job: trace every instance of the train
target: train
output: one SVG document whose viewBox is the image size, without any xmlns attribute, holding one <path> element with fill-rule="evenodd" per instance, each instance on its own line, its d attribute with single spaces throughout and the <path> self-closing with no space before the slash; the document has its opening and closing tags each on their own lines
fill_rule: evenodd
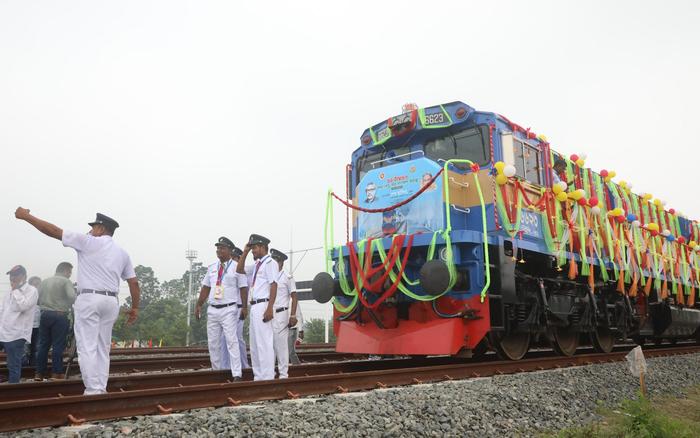
<svg viewBox="0 0 700 438">
<path fill-rule="evenodd" d="M 345 171 L 345 192 L 328 191 L 324 245 L 327 266 L 312 281 L 313 298 L 322 304 L 333 300 L 333 326 L 337 351 L 378 355 L 448 355 L 473 358 L 493 349 L 504 359 L 520 360 L 530 348 L 546 344 L 562 355 L 573 355 L 584 342 L 601 352 L 610 352 L 617 343 L 632 340 L 638 343 L 700 339 L 700 309 L 697 297 L 700 286 L 700 225 L 648 193 L 637 194 L 611 170 L 594 171 L 585 165 L 585 154 L 565 155 L 552 150 L 546 138 L 496 113 L 479 111 L 460 101 L 427 107 L 404 106 L 402 113 L 365 129 Z M 334 209 L 339 204 L 346 212 L 346 243 L 335 244 Z"/>
</svg>

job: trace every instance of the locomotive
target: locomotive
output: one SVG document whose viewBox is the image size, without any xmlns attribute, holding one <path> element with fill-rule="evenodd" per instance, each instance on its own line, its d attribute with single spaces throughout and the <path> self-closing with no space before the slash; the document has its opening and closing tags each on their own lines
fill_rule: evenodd
<svg viewBox="0 0 700 438">
<path fill-rule="evenodd" d="M 700 309 L 696 303 L 700 277 L 700 226 L 648 194 L 636 194 L 625 181 L 614 182 L 615 172 L 606 170 L 596 172 L 585 166 L 585 156 L 564 156 L 551 149 L 546 139 L 496 113 L 479 111 L 459 101 L 424 108 L 408 104 L 401 113 L 365 130 L 346 170 L 346 194 L 329 191 L 325 232 L 326 271 L 317 274 L 312 283 L 313 298 L 322 303 L 333 300 L 337 351 L 381 355 L 453 355 L 471 358 L 493 348 L 504 359 L 519 360 L 534 345 L 550 344 L 561 355 L 573 355 L 581 342 L 590 342 L 597 351 L 610 352 L 616 343 L 630 338 L 638 343 L 700 339 Z M 345 205 L 347 224 L 346 244 L 334 245 L 333 216 L 335 201 Z"/>
</svg>

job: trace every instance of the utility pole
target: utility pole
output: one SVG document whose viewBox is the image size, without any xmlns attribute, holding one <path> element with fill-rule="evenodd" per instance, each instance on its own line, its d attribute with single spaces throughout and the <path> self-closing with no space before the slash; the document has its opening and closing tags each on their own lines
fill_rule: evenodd
<svg viewBox="0 0 700 438">
<path fill-rule="evenodd" d="M 186 346 L 190 345 L 191 319 L 191 306 L 192 292 L 193 270 L 194 261 L 197 257 L 197 251 L 188 249 L 186 252 L 186 259 L 189 260 L 190 265 L 189 268 L 189 282 L 187 298 L 187 323 L 186 342 Z"/>
</svg>

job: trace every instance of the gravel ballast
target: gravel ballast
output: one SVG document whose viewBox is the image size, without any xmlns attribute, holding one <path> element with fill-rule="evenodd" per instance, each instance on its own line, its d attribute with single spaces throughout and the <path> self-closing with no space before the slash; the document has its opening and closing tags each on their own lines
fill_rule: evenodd
<svg viewBox="0 0 700 438">
<path fill-rule="evenodd" d="M 595 413 L 599 403 L 610 406 L 637 395 L 639 380 L 630 373 L 626 361 L 554 370 L 421 385 L 292 401 L 269 402 L 232 408 L 210 408 L 163 416 L 149 416 L 95 423 L 78 428 L 41 429 L 12 433 L 7 436 L 69 436 L 102 437 L 134 436 L 147 437 L 174 436 L 250 436 L 257 437 L 310 436 L 386 437 L 421 436 L 534 436 L 544 430 L 555 430 L 587 423 L 596 419 Z M 700 354 L 647 359 L 649 369 L 646 378 L 647 389 L 652 396 L 661 394 L 680 395 L 690 386 L 700 384 Z"/>
</svg>

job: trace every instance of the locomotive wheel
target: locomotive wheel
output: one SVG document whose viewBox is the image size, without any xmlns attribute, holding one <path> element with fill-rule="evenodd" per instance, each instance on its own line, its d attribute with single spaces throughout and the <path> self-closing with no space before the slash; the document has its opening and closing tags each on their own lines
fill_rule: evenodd
<svg viewBox="0 0 700 438">
<path fill-rule="evenodd" d="M 590 334 L 591 341 L 596 352 L 607 353 L 611 352 L 614 346 L 615 339 L 610 329 L 606 327 L 597 327 L 595 331 Z"/>
<path fill-rule="evenodd" d="M 494 336 L 493 344 L 499 357 L 509 360 L 519 360 L 526 354 L 529 348 L 530 340 L 530 332 L 515 332 L 505 335 L 501 334 Z"/>
<path fill-rule="evenodd" d="M 555 327 L 551 329 L 551 337 L 554 350 L 558 353 L 565 356 L 572 356 L 575 352 L 579 344 L 579 333 L 571 327 Z"/>
</svg>

